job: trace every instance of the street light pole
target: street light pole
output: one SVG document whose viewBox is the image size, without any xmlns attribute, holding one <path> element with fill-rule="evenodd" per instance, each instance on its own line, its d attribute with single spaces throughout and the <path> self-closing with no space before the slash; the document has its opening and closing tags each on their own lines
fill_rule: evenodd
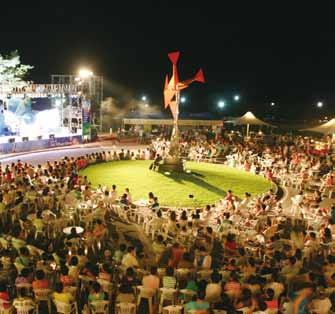
<svg viewBox="0 0 335 314">
<path fill-rule="evenodd" d="M 101 90 L 99 102 L 100 102 L 100 132 L 102 132 L 102 126 L 103 128 L 102 119 L 102 110 L 103 94 L 103 76 L 101 76 Z"/>
</svg>

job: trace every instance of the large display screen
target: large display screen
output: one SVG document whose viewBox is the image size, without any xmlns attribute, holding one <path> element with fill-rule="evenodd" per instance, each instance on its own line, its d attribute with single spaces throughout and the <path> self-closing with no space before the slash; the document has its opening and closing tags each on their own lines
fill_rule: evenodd
<svg viewBox="0 0 335 314">
<path fill-rule="evenodd" d="M 0 141 L 4 137 L 15 137 L 17 141 L 27 137 L 31 140 L 46 138 L 51 135 L 58 137 L 72 135 L 82 135 L 82 103 L 80 98 L 72 96 L 52 97 L 43 97 L 35 98 L 11 96 L 4 99 L 0 100 Z"/>
</svg>

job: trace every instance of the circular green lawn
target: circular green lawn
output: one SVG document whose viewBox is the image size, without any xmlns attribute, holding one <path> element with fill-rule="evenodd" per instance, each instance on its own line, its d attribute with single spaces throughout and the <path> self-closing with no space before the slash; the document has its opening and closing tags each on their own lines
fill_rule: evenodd
<svg viewBox="0 0 335 314">
<path fill-rule="evenodd" d="M 205 163 L 187 162 L 186 167 L 192 173 L 176 173 L 166 174 L 149 170 L 150 161 L 118 161 L 114 162 L 102 163 L 90 166 L 81 172 L 82 175 L 86 175 L 94 187 L 100 184 L 110 189 L 113 184 L 116 185 L 119 196 L 123 193 L 125 188 L 129 187 L 133 200 L 147 199 L 148 193 L 153 192 L 155 196 L 158 196 L 160 205 L 194 207 L 214 203 L 225 196 L 227 190 L 232 190 L 235 196 L 243 197 L 245 191 L 255 195 L 268 191 L 272 187 L 271 183 L 262 177 L 239 170 L 216 164 Z M 194 198 L 188 198 L 190 194 L 194 195 Z"/>
</svg>

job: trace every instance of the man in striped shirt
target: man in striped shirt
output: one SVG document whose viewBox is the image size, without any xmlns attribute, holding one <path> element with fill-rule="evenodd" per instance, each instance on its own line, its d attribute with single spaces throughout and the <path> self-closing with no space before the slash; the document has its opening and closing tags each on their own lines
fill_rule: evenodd
<svg viewBox="0 0 335 314">
<path fill-rule="evenodd" d="M 167 267 L 166 270 L 166 274 L 163 278 L 163 288 L 171 288 L 175 289 L 176 285 L 176 278 L 174 276 L 174 269 L 171 267 Z"/>
</svg>

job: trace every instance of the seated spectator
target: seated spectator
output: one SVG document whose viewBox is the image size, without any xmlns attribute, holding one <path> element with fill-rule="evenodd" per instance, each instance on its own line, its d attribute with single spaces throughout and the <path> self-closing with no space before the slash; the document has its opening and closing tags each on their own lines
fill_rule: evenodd
<svg viewBox="0 0 335 314">
<path fill-rule="evenodd" d="M 26 295 L 27 293 L 25 288 L 21 288 L 19 292 L 17 297 L 13 300 L 13 305 L 17 310 L 17 314 L 18 313 L 20 312 L 18 310 L 22 308 L 23 307 L 27 310 L 28 307 L 28 311 L 33 311 L 31 310 L 35 309 L 35 303 L 31 297 L 29 297 Z"/>
<path fill-rule="evenodd" d="M 8 302 L 10 301 L 10 297 L 8 292 L 7 289 L 6 284 L 2 282 L 0 282 L 0 301 Z M 8 303 L 3 303 L 3 307 L 4 309 L 8 309 L 10 308 L 10 304 Z"/>
<path fill-rule="evenodd" d="M 136 258 L 136 255 L 135 248 L 131 246 L 129 248 L 128 246 L 127 252 L 122 259 L 121 265 L 125 268 L 134 267 L 139 267 L 139 264 Z"/>
<path fill-rule="evenodd" d="M 249 310 L 251 314 L 256 308 L 256 301 L 253 299 L 252 294 L 250 290 L 246 288 L 244 288 L 241 293 L 240 297 L 237 300 L 235 306 L 236 310 L 245 312 L 249 312 Z"/>
<path fill-rule="evenodd" d="M 235 309 L 233 304 L 231 300 L 227 294 L 223 292 L 222 292 L 220 301 L 217 302 L 213 304 L 213 309 L 218 310 L 226 311 L 226 313 L 235 313 Z"/>
<path fill-rule="evenodd" d="M 19 255 L 15 260 L 15 262 L 23 266 L 24 267 L 30 267 L 31 265 L 31 261 L 29 255 L 29 250 L 25 247 L 21 247 L 19 250 Z"/>
<path fill-rule="evenodd" d="M 195 258 L 194 263 L 195 263 L 195 267 L 200 270 L 209 269 L 211 268 L 212 261 L 212 257 L 207 253 L 205 248 L 202 245 L 199 250 L 199 256 Z"/>
<path fill-rule="evenodd" d="M 121 243 L 119 249 L 115 250 L 115 251 L 113 255 L 113 259 L 116 263 L 120 264 L 123 258 L 126 253 L 127 246 L 126 245 L 122 243 L 122 245 Z"/>
<path fill-rule="evenodd" d="M 68 267 L 64 265 L 64 266 L 61 267 L 61 273 L 60 280 L 64 287 L 73 285 L 75 281 L 73 277 L 69 275 L 69 271 Z"/>
<path fill-rule="evenodd" d="M 178 268 L 183 268 L 190 269 L 194 268 L 194 262 L 192 258 L 192 255 L 188 252 L 184 252 L 182 257 L 178 264 Z"/>
<path fill-rule="evenodd" d="M 197 299 L 194 301 L 193 301 L 186 303 L 184 307 L 185 311 L 186 314 L 191 313 L 193 311 L 197 313 L 207 313 L 210 307 L 210 304 L 206 301 L 205 300 L 205 293 L 203 290 L 199 290 L 197 294 Z M 205 312 L 200 312 L 200 311 L 204 311 Z"/>
<path fill-rule="evenodd" d="M 72 256 L 69 262 L 68 267 L 68 275 L 72 277 L 75 281 L 76 280 L 78 279 L 79 271 L 79 265 L 78 267 L 79 261 L 77 256 Z"/>
<path fill-rule="evenodd" d="M 16 285 L 21 284 L 30 284 L 32 281 L 32 275 L 29 269 L 27 268 L 23 268 L 21 271 L 20 275 L 16 278 L 15 283 Z"/>
<path fill-rule="evenodd" d="M 211 302 L 209 303 L 215 302 L 219 302 L 222 290 L 220 282 L 221 281 L 221 277 L 219 273 L 217 272 L 213 272 L 211 276 L 211 283 L 208 283 L 206 287 L 206 301 Z"/>
<path fill-rule="evenodd" d="M 127 194 L 125 193 L 121 196 L 120 200 L 120 204 L 122 204 L 124 206 L 129 206 L 130 204 L 128 200 Z"/>
<path fill-rule="evenodd" d="M 120 286 L 118 292 L 120 293 L 118 293 L 116 301 L 119 302 L 133 302 L 135 299 L 134 290 L 135 288 L 139 283 L 135 275 L 134 269 L 130 267 L 128 268 L 127 268 L 125 276 L 123 276 L 120 282 Z"/>
<path fill-rule="evenodd" d="M 93 282 L 91 288 L 90 292 L 88 296 L 88 300 L 89 302 L 100 301 L 105 299 L 105 294 L 101 289 L 101 287 L 99 283 L 97 282 Z"/>
<path fill-rule="evenodd" d="M 330 313 L 331 307 L 332 309 L 332 304 L 329 297 L 328 297 L 324 288 L 323 287 L 319 287 L 316 292 L 316 294 L 311 303 L 310 308 L 312 313 L 323 314 L 325 314 Z"/>
<path fill-rule="evenodd" d="M 174 243 L 171 249 L 171 255 L 169 263 L 169 267 L 170 266 L 174 268 L 178 267 L 179 261 L 180 261 L 182 257 L 184 252 L 184 248 L 179 245 L 178 243 Z"/>
<path fill-rule="evenodd" d="M 154 197 L 154 199 L 153 203 L 149 205 L 149 209 L 150 207 L 154 213 L 155 212 L 158 211 L 160 207 L 158 199 L 158 197 Z"/>
<path fill-rule="evenodd" d="M 56 301 L 66 303 L 68 304 L 75 300 L 72 294 L 68 292 L 64 292 L 63 285 L 61 282 L 59 282 L 55 284 L 55 292 L 53 292 L 52 296 L 55 302 Z"/>
<path fill-rule="evenodd" d="M 87 262 L 84 266 L 82 270 L 81 269 L 81 274 L 91 278 L 94 282 L 96 279 L 96 278 L 99 274 L 99 267 L 91 262 Z"/>
<path fill-rule="evenodd" d="M 266 305 L 269 310 L 278 310 L 279 305 L 278 303 L 278 299 L 275 298 L 275 293 L 273 289 L 269 288 L 266 290 L 265 301 Z"/>
<path fill-rule="evenodd" d="M 49 283 L 47 279 L 45 278 L 45 274 L 43 270 L 37 270 L 36 273 L 36 281 L 35 279 L 32 283 L 33 290 L 45 289 L 49 289 Z"/>
<path fill-rule="evenodd" d="M 93 234 L 97 239 L 101 239 L 105 234 L 106 232 L 106 228 L 100 219 L 97 219 L 96 224 L 93 230 Z"/>
<path fill-rule="evenodd" d="M 105 280 L 110 282 L 112 279 L 112 274 L 111 276 L 112 271 L 109 265 L 105 263 L 101 265 L 99 274 L 99 278 L 103 280 Z"/>
<path fill-rule="evenodd" d="M 151 269 L 150 274 L 143 277 L 142 282 L 143 287 L 146 288 L 155 289 L 159 289 L 160 285 L 160 279 L 157 274 L 157 268 L 156 266 L 152 266 Z"/>
<path fill-rule="evenodd" d="M 176 284 L 177 282 L 175 277 L 174 276 L 174 269 L 171 267 L 167 267 L 165 276 L 163 276 L 163 288 L 171 288 L 175 289 L 176 288 Z"/>
<path fill-rule="evenodd" d="M 240 293 L 241 289 L 241 285 L 238 280 L 238 276 L 236 272 L 231 272 L 230 277 L 230 278 L 226 284 L 224 285 L 224 289 L 226 293 L 230 296 L 238 296 Z"/>
<path fill-rule="evenodd" d="M 227 236 L 227 238 L 225 244 L 225 252 L 229 254 L 230 255 L 235 255 L 236 253 L 237 248 L 237 244 L 235 240 L 235 235 L 230 233 Z"/>
<path fill-rule="evenodd" d="M 81 236 L 77 233 L 76 228 L 77 227 L 73 227 L 70 229 L 70 233 L 67 237 L 67 240 L 79 239 L 80 237 Z"/>
</svg>

